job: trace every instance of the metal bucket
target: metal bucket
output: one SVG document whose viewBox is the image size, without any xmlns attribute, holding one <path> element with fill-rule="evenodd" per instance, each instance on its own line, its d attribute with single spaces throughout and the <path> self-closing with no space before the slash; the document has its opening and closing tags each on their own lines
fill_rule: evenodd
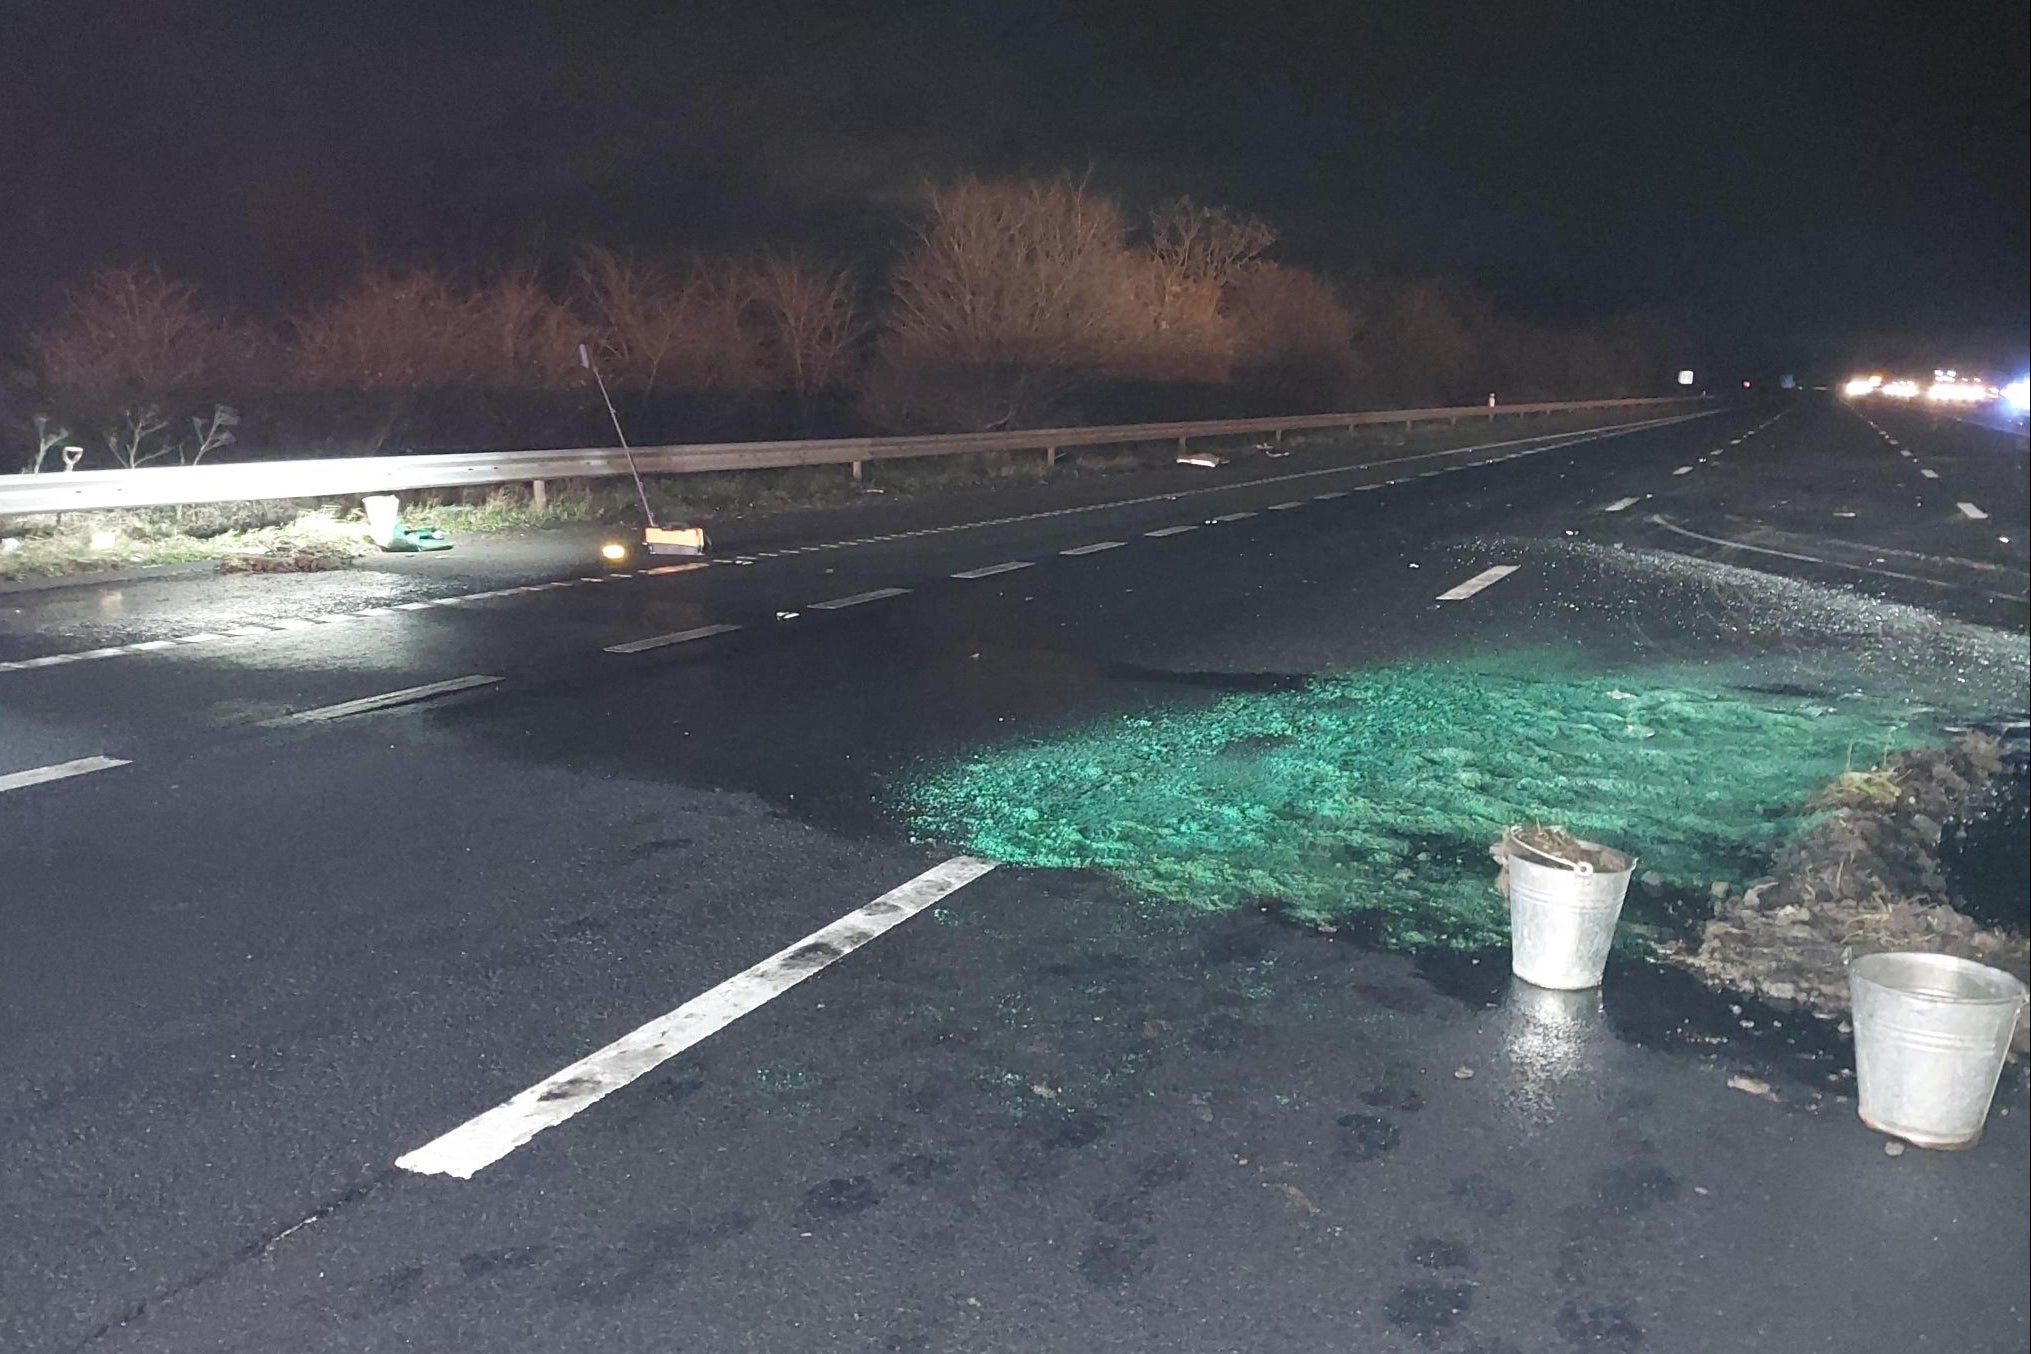
<svg viewBox="0 0 2031 1354">
<path fill-rule="evenodd" d="M 1513 831 L 1506 837 L 1513 974 L 1529 983 L 1550 989 L 1575 990 L 1599 987 L 1635 860 L 1589 841 L 1579 845 L 1604 853 L 1621 868 L 1603 871 L 1584 861 L 1565 862 L 1518 841 Z"/>
<path fill-rule="evenodd" d="M 2026 995 L 2026 987 L 2006 972 L 1956 957 L 1925 953 L 1882 953 L 1859 958 L 1849 965 L 1860 1117 L 1870 1128 L 1928 1148 L 1965 1148 L 1978 1142 Z"/>
</svg>

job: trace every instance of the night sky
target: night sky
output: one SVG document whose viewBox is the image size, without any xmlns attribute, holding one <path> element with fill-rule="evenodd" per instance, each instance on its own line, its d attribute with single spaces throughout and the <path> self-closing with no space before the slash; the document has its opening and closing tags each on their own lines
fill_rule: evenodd
<svg viewBox="0 0 2031 1354">
<path fill-rule="evenodd" d="M 1751 362 L 1829 369 L 1854 358 L 2020 361 L 2027 311 L 2027 8 L 2021 0 L 1907 4 L 1619 3 L 1475 6 L 1399 3 L 798 3 L 358 3 L 0 0 L 0 324 L 20 325 L 93 265 L 144 259 L 205 282 L 254 314 L 329 287 L 366 256 L 458 262 L 558 258 L 579 241 L 654 247 L 791 245 L 876 267 L 902 236 L 917 186 L 958 172 L 1077 172 L 1132 205 L 1182 193 L 1263 215 L 1283 230 L 1282 258 L 1329 269 L 1373 268 L 1460 277 L 1531 319 L 1573 324 L 1631 309 L 1661 310 Z"/>
</svg>

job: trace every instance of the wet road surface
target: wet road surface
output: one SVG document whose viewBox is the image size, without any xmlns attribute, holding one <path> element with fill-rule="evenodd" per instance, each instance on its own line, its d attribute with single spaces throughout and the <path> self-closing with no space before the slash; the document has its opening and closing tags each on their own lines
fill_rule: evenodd
<svg viewBox="0 0 2031 1354">
<path fill-rule="evenodd" d="M 1137 484 L 1110 508 L 1091 489 L 780 520 L 722 533 L 734 565 L 613 579 L 584 566 L 587 538 L 563 533 L 337 576 L 139 583 L 1 598 L 0 802 L 0 1059 L 8 1077 L 0 1177 L 0 1348 L 133 1350 L 2012 1350 L 2026 1347 L 2027 1094 L 2013 1073 L 1978 1149 L 1891 1157 L 1854 1119 L 1844 1042 L 1816 1021 L 1720 998 L 1663 969 L 1624 965 L 1591 997 L 1512 987 L 1495 958 L 1395 955 L 1256 907 L 1213 915 L 1139 899 L 1102 872 L 995 868 L 865 942 L 806 939 L 956 854 L 906 831 L 893 792 L 916 768 L 1103 718 L 1413 658 L 1549 649 L 1598 668 L 1660 664 L 1811 684 L 1842 673 L 2021 708 L 2025 515 L 2022 453 L 1827 403 L 1740 409 L 1581 444 L 1531 443 L 1359 469 L 1299 456 Z M 541 1083 L 575 1112 L 465 1178 L 397 1169 L 396 1160 Z M 707 1034 L 645 1071 L 609 1060 L 560 1085 L 545 1078 L 704 995 Z M 339 719 L 292 715 L 479 676 L 501 680 Z M 726 981 L 754 965 L 770 998 L 741 1012 Z M 640 1074 L 597 1099 L 587 1078 Z"/>
</svg>

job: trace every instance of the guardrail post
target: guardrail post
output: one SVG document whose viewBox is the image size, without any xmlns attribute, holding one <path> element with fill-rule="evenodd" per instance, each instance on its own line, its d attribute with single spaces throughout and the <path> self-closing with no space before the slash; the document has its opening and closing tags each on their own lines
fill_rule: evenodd
<svg viewBox="0 0 2031 1354">
<path fill-rule="evenodd" d="M 547 482 L 541 478 L 531 481 L 532 509 L 539 514 L 547 508 Z"/>
<path fill-rule="evenodd" d="M 850 462 L 851 479 L 853 483 L 858 484 L 863 483 L 863 462 L 859 460 Z"/>
<path fill-rule="evenodd" d="M 1054 468 L 1057 463 L 1058 453 L 1058 449 L 1054 446 L 1045 448 L 1045 466 L 1047 470 Z"/>
</svg>

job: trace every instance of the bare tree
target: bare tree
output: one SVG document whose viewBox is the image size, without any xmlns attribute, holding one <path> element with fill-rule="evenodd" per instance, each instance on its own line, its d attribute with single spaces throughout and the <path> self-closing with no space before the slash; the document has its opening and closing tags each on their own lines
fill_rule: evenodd
<svg viewBox="0 0 2031 1354">
<path fill-rule="evenodd" d="M 166 443 L 150 451 L 145 449 L 150 438 L 168 428 L 170 422 L 159 405 L 151 404 L 129 405 L 121 411 L 116 421 L 101 430 L 111 457 L 120 468 L 137 469 L 168 454 L 174 447 Z"/>
<path fill-rule="evenodd" d="M 63 443 L 71 434 L 69 428 L 55 423 L 48 415 L 39 413 L 32 417 L 37 439 L 37 452 L 26 473 L 41 473 L 48 452 Z"/>
<path fill-rule="evenodd" d="M 95 426 L 118 464 L 141 465 L 168 453 L 168 444 L 150 451 L 147 443 L 169 425 L 165 410 L 202 394 L 208 384 L 231 381 L 230 367 L 247 349 L 246 332 L 205 307 L 195 289 L 150 269 L 104 269 L 71 296 L 57 323 L 29 339 L 37 372 L 57 409 Z M 46 423 L 38 423 L 38 467 L 61 434 L 50 434 Z"/>
<path fill-rule="evenodd" d="M 237 410 L 224 404 L 214 404 L 207 415 L 193 415 L 190 420 L 197 442 L 184 464 L 198 465 L 206 454 L 232 444 L 238 439 L 233 430 L 240 422 Z"/>
<path fill-rule="evenodd" d="M 597 345 L 603 369 L 613 383 L 645 395 L 668 389 L 709 390 L 752 390 L 767 381 L 760 337 L 746 315 L 756 295 L 756 269 L 741 259 L 697 255 L 676 264 L 592 249 L 580 258 L 578 303 Z"/>
<path fill-rule="evenodd" d="M 1121 217 L 1113 204 L 1067 179 L 1046 182 L 1013 183 L 970 180 L 931 193 L 929 221 L 892 279 L 895 310 L 888 330 L 896 344 L 915 352 L 963 362 L 1066 366 L 1097 362 L 1132 333 L 1132 270 Z"/>
<path fill-rule="evenodd" d="M 858 316 L 853 280 L 847 269 L 822 267 L 790 256 L 768 255 L 755 262 L 748 275 L 752 296 L 752 311 L 760 324 L 762 350 L 772 376 L 789 388 L 799 404 L 800 419 L 808 423 L 809 401 L 815 395 L 842 385 L 851 377 L 864 328 Z"/>
</svg>

